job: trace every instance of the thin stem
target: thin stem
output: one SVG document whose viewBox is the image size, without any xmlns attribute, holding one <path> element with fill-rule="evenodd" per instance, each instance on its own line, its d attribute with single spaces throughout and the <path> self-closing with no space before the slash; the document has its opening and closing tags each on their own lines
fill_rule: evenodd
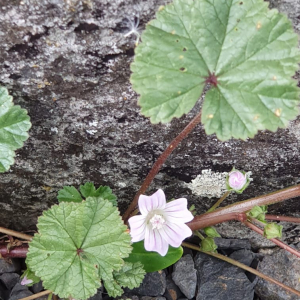
<svg viewBox="0 0 300 300">
<path fill-rule="evenodd" d="M 25 258 L 27 254 L 28 250 L 28 245 L 24 245 L 24 243 L 22 246 L 14 247 L 8 250 L 7 247 L 7 245 L 0 245 L 0 256 L 4 258 L 8 258 L 6 257 L 12 258 L 16 257 L 21 258 Z"/>
<path fill-rule="evenodd" d="M 204 240 L 205 238 L 198 230 L 194 230 L 196 231 L 192 232 L 200 238 L 200 240 Z"/>
<path fill-rule="evenodd" d="M 270 215 L 266 215 L 265 218 L 267 220 L 283 221 L 287 222 L 296 223 L 300 223 L 300 218 L 286 216 Z"/>
<path fill-rule="evenodd" d="M 275 244 L 282 248 L 283 249 L 291 253 L 300 258 L 300 252 L 281 241 L 275 238 L 269 239 L 271 241 Z M 264 234 L 263 230 L 258 227 L 250 222 L 246 220 L 242 222 L 244 224 L 251 229 L 263 236 L 264 236 Z"/>
<path fill-rule="evenodd" d="M 152 168 L 148 174 L 141 187 L 135 196 L 132 202 L 126 211 L 123 216 L 123 219 L 125 223 L 126 224 L 131 214 L 134 210 L 137 205 L 139 196 L 144 193 L 150 185 L 156 175 L 166 160 L 173 151 L 179 144 L 195 127 L 201 120 L 201 112 L 199 112 L 190 122 L 183 130 L 169 145 L 166 149 L 159 157 L 154 164 Z"/>
<path fill-rule="evenodd" d="M 32 295 L 31 296 L 19 299 L 20 300 L 30 300 L 38 298 L 42 296 L 48 295 L 49 294 L 53 292 L 49 290 L 45 290 L 47 291 L 43 291 L 39 293 Z"/>
<path fill-rule="evenodd" d="M 235 220 L 239 220 L 240 214 L 251 210 L 254 206 L 269 205 L 269 204 L 281 202 L 285 200 L 300 196 L 300 185 L 297 185 L 287 188 L 265 195 L 260 196 L 244 201 L 229 205 L 223 208 L 220 208 L 212 212 L 206 213 L 200 216 L 196 216 L 192 221 L 186 224 L 194 231 L 206 227 L 215 225 L 226 221 Z"/>
<path fill-rule="evenodd" d="M 226 191 L 222 197 L 206 212 L 211 212 L 213 211 L 220 206 L 220 205 L 227 197 L 230 193 L 230 191 Z"/>
<path fill-rule="evenodd" d="M 0 232 L 5 234 L 17 237 L 23 239 L 30 241 L 32 240 L 32 236 L 25 234 L 15 231 L 1 227 L 0 228 Z"/>
<path fill-rule="evenodd" d="M 183 242 L 182 245 L 189 248 L 206 254 L 220 259 L 238 267 L 247 271 L 266 280 L 279 286 L 286 290 L 295 294 L 300 297 L 300 291 L 299 291 L 288 286 L 264 274 L 256 270 L 230 258 L 225 256 L 218 253 L 202 251 L 198 246 L 189 243 Z"/>
</svg>

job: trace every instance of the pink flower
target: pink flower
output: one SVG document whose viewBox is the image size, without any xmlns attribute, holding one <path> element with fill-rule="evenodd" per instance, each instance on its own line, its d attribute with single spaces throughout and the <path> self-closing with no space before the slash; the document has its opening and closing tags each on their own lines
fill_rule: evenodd
<svg viewBox="0 0 300 300">
<path fill-rule="evenodd" d="M 28 279 L 27 278 L 25 275 L 20 284 L 23 285 L 31 284 L 33 281 L 34 280 Z"/>
<path fill-rule="evenodd" d="M 229 173 L 228 183 L 231 188 L 235 190 L 241 190 L 247 182 L 247 175 L 237 170 L 236 170 Z"/>
<path fill-rule="evenodd" d="M 169 244 L 173 247 L 179 247 L 184 239 L 192 235 L 192 231 L 185 223 L 191 221 L 193 217 L 192 213 L 187 208 L 187 199 L 182 198 L 166 203 L 165 193 L 160 188 L 157 192 L 150 196 L 140 195 L 138 203 L 141 215 L 131 217 L 129 220 L 130 232 L 132 238 L 132 242 L 137 242 L 144 239 L 144 246 L 147 251 L 154 251 L 163 256 L 167 255 Z"/>
</svg>

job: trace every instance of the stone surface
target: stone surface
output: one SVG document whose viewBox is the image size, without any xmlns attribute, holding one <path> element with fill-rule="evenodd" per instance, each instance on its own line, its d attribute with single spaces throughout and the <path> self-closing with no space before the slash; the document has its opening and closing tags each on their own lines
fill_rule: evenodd
<svg viewBox="0 0 300 300">
<path fill-rule="evenodd" d="M 241 249 L 243 250 L 239 250 L 232 253 L 229 257 L 242 263 L 248 266 L 250 266 L 253 261 L 255 257 L 255 254 L 251 251 L 247 249 Z"/>
<path fill-rule="evenodd" d="M 144 296 L 140 298 L 142 299 L 140 300 L 166 300 L 166 298 L 164 297 L 154 297 Z"/>
<path fill-rule="evenodd" d="M 139 287 L 132 290 L 131 293 L 140 295 L 145 296 L 151 296 L 155 297 L 157 296 L 161 296 L 165 293 L 166 285 L 166 276 L 164 271 L 159 271 L 157 272 L 147 273 L 142 283 Z"/>
<path fill-rule="evenodd" d="M 166 279 L 166 290 L 163 296 L 168 300 L 175 300 L 179 299 L 183 295 L 181 291 L 177 285 L 174 282 L 171 277 L 173 276 L 169 275 Z"/>
<path fill-rule="evenodd" d="M 37 283 L 32 285 L 31 289 L 34 294 L 41 292 L 44 288 L 43 289 L 42 281 L 41 281 Z"/>
<path fill-rule="evenodd" d="M 13 287 L 18 283 L 20 279 L 20 275 L 15 273 L 5 273 L 0 276 L 0 280 L 5 286 L 8 290 L 12 290 Z"/>
<path fill-rule="evenodd" d="M 19 283 L 17 283 L 12 290 L 10 296 L 9 300 L 18 300 L 32 295 L 32 291 L 31 293 L 28 289 L 28 287 L 24 286 Z"/>
<path fill-rule="evenodd" d="M 274 278 L 275 279 L 299 291 L 300 289 L 300 259 L 286 251 L 281 249 L 280 251 L 279 249 L 271 255 L 266 255 L 263 259 L 258 266 L 258 270 L 263 273 Z M 298 300 L 299 297 L 291 293 L 287 292 L 281 288 L 276 285 L 269 283 L 266 281 L 259 279 L 257 284 L 255 288 L 255 292 L 264 300 Z M 300 242 L 296 248 L 300 250 Z"/>
<path fill-rule="evenodd" d="M 250 283 L 247 277 L 242 270 L 225 262 L 202 253 L 198 253 L 195 258 L 195 264 L 198 274 L 198 290 L 196 300 L 210 300 L 212 299 L 217 300 L 253 300 L 254 294 L 254 284 Z"/>
<path fill-rule="evenodd" d="M 38 216 L 56 202 L 57 191 L 64 185 L 79 185 L 87 181 L 94 181 L 97 185 L 106 184 L 111 186 L 119 199 L 122 212 L 131 200 L 157 157 L 195 114 L 200 108 L 200 103 L 184 118 L 173 120 L 171 124 L 151 125 L 148 119 L 141 116 L 136 103 L 138 96 L 132 91 L 129 80 L 130 71 L 129 66 L 133 58 L 135 37 L 123 37 L 130 30 L 125 22 L 139 18 L 141 31 L 154 15 L 159 6 L 167 3 L 163 0 L 118 0 L 114 1 L 98 0 L 72 0 L 68 1 L 50 0 L 0 0 L 0 84 L 10 89 L 15 102 L 28 110 L 33 125 L 30 131 L 30 138 L 17 153 L 15 164 L 9 172 L 0 175 L 0 225 L 19 230 L 34 229 Z M 231 203 L 299 183 L 300 152 L 299 143 L 300 117 L 286 129 L 280 129 L 277 133 L 261 132 L 253 139 L 246 141 L 232 140 L 222 143 L 213 136 L 206 136 L 201 125 L 196 128 L 167 161 L 152 185 L 149 194 L 161 187 L 165 190 L 168 198 L 187 197 L 191 203 L 195 203 L 198 213 L 204 213 L 216 200 L 196 197 L 186 185 L 206 168 L 220 172 L 229 171 L 234 167 L 252 171 L 254 180 L 243 195 L 232 194 L 226 201 Z M 299 0 L 273 0 L 272 5 L 288 13 L 292 19 L 295 28 L 299 29 Z M 298 198 L 272 206 L 271 211 L 299 215 Z M 240 234 L 246 234 L 246 230 L 241 230 Z M 230 237 L 220 230 L 221 235 Z"/>
<path fill-rule="evenodd" d="M 19 260 L 15 259 L 11 259 L 7 260 L 5 259 L 0 259 L 0 275 L 4 273 L 12 273 L 20 271 L 20 264 Z"/>
<path fill-rule="evenodd" d="M 227 249 L 234 250 L 247 249 L 251 249 L 251 244 L 249 240 L 247 239 L 228 239 L 222 238 L 216 237 L 218 238 L 214 238 L 214 240 L 219 250 L 229 250 Z"/>
<path fill-rule="evenodd" d="M 174 270 L 172 274 L 172 278 L 175 283 L 180 289 L 185 296 L 189 299 L 193 298 L 195 295 L 196 288 L 197 284 L 197 272 L 194 266 L 194 262 L 192 256 L 188 254 L 188 255 L 183 256 L 179 261 L 175 263 L 174 268 Z"/>
</svg>

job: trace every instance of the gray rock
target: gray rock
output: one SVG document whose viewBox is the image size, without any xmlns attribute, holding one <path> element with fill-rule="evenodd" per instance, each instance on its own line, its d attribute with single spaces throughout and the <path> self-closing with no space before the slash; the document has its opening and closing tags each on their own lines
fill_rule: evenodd
<svg viewBox="0 0 300 300">
<path fill-rule="evenodd" d="M 33 228 L 39 215 L 57 201 L 57 191 L 65 185 L 78 186 L 86 181 L 94 181 L 96 185 L 105 184 L 110 185 L 118 197 L 121 210 L 125 209 L 142 182 L 153 162 L 200 108 L 200 103 L 184 118 L 173 120 L 171 124 L 153 125 L 145 118 L 140 115 L 136 93 L 132 90 L 129 80 L 135 37 L 123 37 L 130 29 L 124 25 L 125 18 L 139 17 L 141 30 L 154 15 L 159 6 L 167 3 L 163 0 L 73 1 L 36 0 L 20 1 L 0 0 L 0 8 L 0 83 L 10 89 L 16 103 L 27 109 L 34 125 L 30 131 L 30 138 L 22 149 L 18 151 L 11 171 L 1 175 L 0 182 L 4 187 L 0 192 L 0 225 L 18 230 Z M 159 187 L 164 189 L 169 199 L 181 196 L 189 198 L 189 204 L 195 203 L 198 213 L 204 213 L 216 200 L 204 198 L 200 202 L 198 196 L 193 195 L 186 185 L 204 169 L 210 168 L 222 172 L 231 170 L 232 166 L 253 172 L 254 180 L 242 195 L 231 194 L 226 201 L 230 203 L 299 183 L 300 153 L 300 117 L 286 129 L 281 129 L 277 132 L 259 132 L 255 138 L 246 141 L 232 140 L 222 143 L 213 136 L 206 136 L 203 127 L 199 126 L 184 140 L 171 159 L 167 160 L 148 193 L 153 192 Z M 299 0 L 272 0 L 274 6 L 288 13 L 292 19 L 295 28 L 299 28 Z M 299 212 L 298 199 L 272 206 L 272 213 L 284 210 L 287 214 Z M 221 236 L 231 237 L 222 226 Z M 247 230 L 243 227 L 238 235 L 247 234 Z"/>
<path fill-rule="evenodd" d="M 241 249 L 243 250 L 234 251 L 229 257 L 242 263 L 248 266 L 250 266 L 255 257 L 255 254 L 251 251 L 247 249 Z"/>
<path fill-rule="evenodd" d="M 16 284 L 20 279 L 20 275 L 16 273 L 5 273 L 0 276 L 0 280 L 5 286 L 8 290 L 11 290 Z"/>
<path fill-rule="evenodd" d="M 198 253 L 195 258 L 195 264 L 198 274 L 198 291 L 196 300 L 245 300 L 253 300 L 254 294 L 253 284 L 252 284 L 242 270 L 225 262 L 202 253 Z"/>
<path fill-rule="evenodd" d="M 183 295 L 181 291 L 177 285 L 174 282 L 171 278 L 170 274 L 166 279 L 166 290 L 163 296 L 168 300 L 176 300 L 180 298 Z"/>
<path fill-rule="evenodd" d="M 19 299 L 27 297 L 32 295 L 32 292 L 29 291 L 27 286 L 24 286 L 19 283 L 17 283 L 12 290 L 10 296 L 9 300 L 19 300 Z"/>
<path fill-rule="evenodd" d="M 102 300 L 102 293 L 103 287 L 101 286 L 97 291 L 97 293 L 93 296 L 88 299 L 90 300 Z"/>
<path fill-rule="evenodd" d="M 4 284 L 3 285 L 1 281 L 0 284 L 0 299 L 3 300 L 8 300 L 9 298 L 10 292 L 11 291 L 7 289 Z"/>
<path fill-rule="evenodd" d="M 32 285 L 31 289 L 34 294 L 41 292 L 44 288 L 43 287 L 42 281 L 41 281 L 37 283 Z"/>
<path fill-rule="evenodd" d="M 289 286 L 290 286 L 299 291 L 300 289 L 300 259 L 285 250 L 281 249 L 271 255 L 266 255 L 260 263 L 259 262 L 258 269 L 259 271 Z M 259 279 L 257 284 L 255 287 L 255 292 L 264 300 L 299 300 L 299 297 L 291 293 L 287 292 L 281 288 L 276 285 L 261 279 Z M 297 247 L 297 249 L 300 249 L 300 242 Z"/>
<path fill-rule="evenodd" d="M 195 295 L 196 288 L 197 284 L 197 275 L 196 270 L 194 267 L 194 262 L 192 257 L 188 253 L 188 255 L 182 257 L 174 266 L 174 270 L 172 274 L 172 278 L 175 283 L 180 289 L 185 296 L 189 299 L 193 298 Z"/>
<path fill-rule="evenodd" d="M 161 296 L 165 293 L 166 285 L 166 276 L 164 272 L 163 271 L 159 271 L 157 272 L 147 273 L 142 283 L 139 287 L 132 290 L 131 293 L 136 294 L 144 296 L 153 296 L 151 297 Z"/>
<path fill-rule="evenodd" d="M 166 298 L 164 297 L 154 297 L 144 296 L 140 298 L 142 299 L 140 300 L 166 300 Z"/>
<path fill-rule="evenodd" d="M 7 259 L 0 259 L 0 275 L 4 273 L 12 273 L 20 271 L 20 264 L 19 260 L 15 259 L 5 260 Z"/>
<path fill-rule="evenodd" d="M 247 239 L 236 239 L 222 238 L 216 237 L 218 238 L 214 238 L 214 240 L 219 250 L 228 250 L 226 249 L 234 250 L 247 249 L 251 249 L 251 244 L 249 240 Z"/>
</svg>

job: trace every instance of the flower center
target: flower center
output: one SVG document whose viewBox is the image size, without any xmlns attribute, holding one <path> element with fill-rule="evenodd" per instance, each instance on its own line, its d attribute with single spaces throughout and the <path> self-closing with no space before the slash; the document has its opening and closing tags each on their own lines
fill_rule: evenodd
<svg viewBox="0 0 300 300">
<path fill-rule="evenodd" d="M 160 215 L 155 214 L 150 220 L 149 222 L 151 223 L 152 227 L 152 229 L 160 229 L 162 228 L 164 223 L 165 223 L 165 219 Z"/>
</svg>

